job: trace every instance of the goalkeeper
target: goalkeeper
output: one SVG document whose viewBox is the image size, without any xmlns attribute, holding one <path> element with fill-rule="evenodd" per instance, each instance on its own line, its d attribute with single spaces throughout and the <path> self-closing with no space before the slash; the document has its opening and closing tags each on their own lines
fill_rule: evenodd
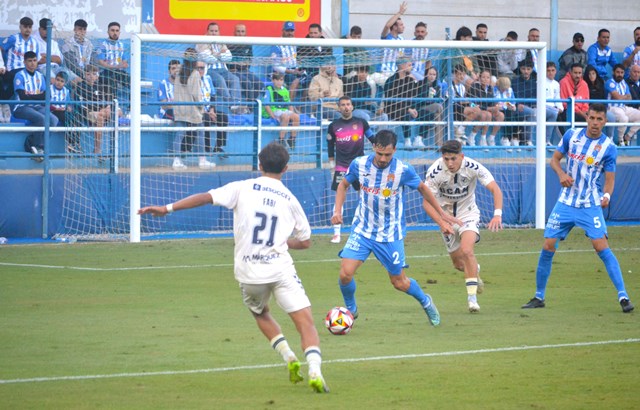
<svg viewBox="0 0 640 410">
<path fill-rule="evenodd" d="M 454 225 L 452 234 L 442 233 L 443 240 L 455 268 L 465 273 L 465 282 L 467 293 L 469 312 L 474 313 L 481 311 L 477 299 L 477 294 L 482 292 L 483 285 L 479 275 L 480 268 L 474 253 L 474 246 L 480 239 L 479 231 L 480 211 L 476 203 L 475 192 L 478 181 L 491 192 L 494 200 L 494 215 L 488 225 L 489 230 L 496 231 L 502 229 L 502 216 L 503 194 L 491 173 L 480 163 L 464 155 L 462 151 L 462 144 L 457 140 L 447 140 L 440 149 L 442 155 L 427 171 L 425 179 L 426 184 L 433 194 L 444 211 L 462 221 L 462 225 Z M 428 212 L 429 205 L 425 199 L 422 207 Z"/>
</svg>

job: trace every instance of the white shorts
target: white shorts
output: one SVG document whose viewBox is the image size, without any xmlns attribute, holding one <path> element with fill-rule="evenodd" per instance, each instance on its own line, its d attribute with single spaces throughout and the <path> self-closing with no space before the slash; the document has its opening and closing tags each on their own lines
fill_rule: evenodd
<svg viewBox="0 0 640 410">
<path fill-rule="evenodd" d="M 285 114 L 293 114 L 293 112 L 289 110 L 272 110 L 272 111 L 274 115 L 277 119 L 280 119 L 281 116 Z"/>
<path fill-rule="evenodd" d="M 463 232 L 471 231 L 476 233 L 476 243 L 480 240 L 479 229 L 479 224 L 480 216 L 479 211 L 476 211 L 456 216 L 463 222 L 463 226 L 455 225 L 453 226 L 454 230 L 454 234 L 448 235 L 442 234 L 443 240 L 447 249 L 448 253 L 452 253 L 461 247 L 461 236 Z"/>
<path fill-rule="evenodd" d="M 265 284 L 240 284 L 244 305 L 256 314 L 261 314 L 267 305 L 272 294 L 280 307 L 287 313 L 292 313 L 311 306 L 310 301 L 298 276 L 293 272 L 285 278 L 279 281 Z"/>
</svg>

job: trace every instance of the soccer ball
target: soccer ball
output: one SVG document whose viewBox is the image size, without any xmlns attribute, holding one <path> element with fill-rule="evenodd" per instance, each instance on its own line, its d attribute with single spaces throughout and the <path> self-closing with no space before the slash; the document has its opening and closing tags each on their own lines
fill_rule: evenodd
<svg viewBox="0 0 640 410">
<path fill-rule="evenodd" d="M 329 332 L 335 335 L 344 335 L 350 332 L 352 328 L 354 320 L 352 313 L 348 309 L 344 307 L 333 307 L 327 314 L 325 318 L 325 325 Z"/>
</svg>

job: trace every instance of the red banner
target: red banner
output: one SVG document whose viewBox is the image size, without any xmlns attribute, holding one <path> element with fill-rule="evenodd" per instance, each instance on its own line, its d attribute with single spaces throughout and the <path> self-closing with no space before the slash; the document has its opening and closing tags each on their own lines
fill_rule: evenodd
<svg viewBox="0 0 640 410">
<path fill-rule="evenodd" d="M 295 37 L 303 37 L 307 34 L 309 25 L 313 23 L 321 24 L 320 18 L 321 0 L 237 0 L 233 1 L 217 0 L 154 0 L 154 23 L 160 34 L 204 34 L 210 21 L 219 23 L 221 35 L 232 36 L 234 32 L 234 26 L 239 23 L 245 24 L 247 29 L 247 36 L 272 37 L 280 37 L 282 33 L 282 26 L 285 21 L 292 21 L 296 24 Z"/>
</svg>

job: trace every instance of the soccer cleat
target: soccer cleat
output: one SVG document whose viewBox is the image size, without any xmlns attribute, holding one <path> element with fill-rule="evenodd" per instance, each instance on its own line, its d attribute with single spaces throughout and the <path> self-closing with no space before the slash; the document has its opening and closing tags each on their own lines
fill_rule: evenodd
<svg viewBox="0 0 640 410">
<path fill-rule="evenodd" d="M 352 314 L 354 321 L 358 318 L 359 314 L 357 310 L 353 311 L 350 311 Z"/>
<path fill-rule="evenodd" d="M 300 382 L 304 380 L 300 372 L 301 363 L 297 360 L 293 360 L 295 361 L 288 362 L 289 378 L 291 382 L 295 384 Z"/>
<path fill-rule="evenodd" d="M 470 313 L 476 313 L 480 311 L 480 307 L 478 303 L 477 302 L 469 301 L 468 302 L 468 308 Z"/>
<path fill-rule="evenodd" d="M 527 303 L 521 306 L 522 309 L 540 308 L 544 308 L 545 304 L 544 300 L 542 300 L 536 297 L 534 297 Z"/>
<path fill-rule="evenodd" d="M 340 234 L 334 234 L 330 242 L 336 244 L 340 243 L 341 239 L 341 238 Z"/>
<path fill-rule="evenodd" d="M 318 377 L 310 378 L 309 383 L 309 385 L 315 392 L 320 393 L 329 393 L 329 389 L 327 385 L 322 376 L 316 376 Z"/>
<path fill-rule="evenodd" d="M 623 298 L 619 302 L 622 308 L 623 313 L 628 313 L 634 310 L 634 306 L 630 301 L 629 299 Z"/>
<path fill-rule="evenodd" d="M 179 158 L 175 158 L 173 162 L 172 167 L 174 170 L 178 170 L 187 169 L 187 167 Z"/>
<path fill-rule="evenodd" d="M 426 307 L 424 307 L 424 309 L 428 317 L 430 322 L 434 327 L 439 325 L 440 323 L 440 316 L 437 308 L 432 300 L 430 304 Z"/>
</svg>

